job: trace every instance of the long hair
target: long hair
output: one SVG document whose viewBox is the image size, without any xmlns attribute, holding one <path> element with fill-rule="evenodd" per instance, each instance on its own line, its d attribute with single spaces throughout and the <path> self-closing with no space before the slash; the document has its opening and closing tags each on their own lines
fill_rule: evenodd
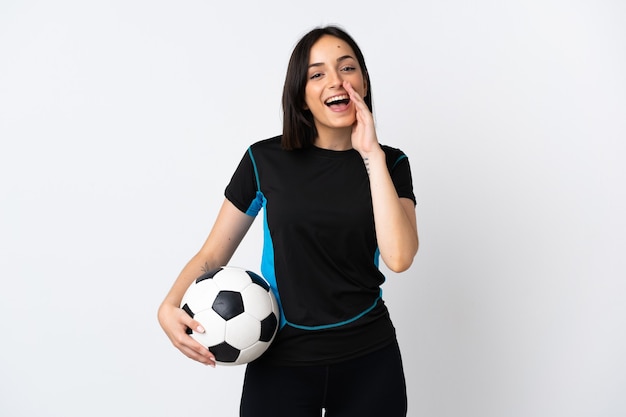
<svg viewBox="0 0 626 417">
<path fill-rule="evenodd" d="M 352 49 L 361 68 L 368 92 L 364 99 L 370 111 L 373 111 L 372 104 L 372 90 L 368 72 L 362 52 L 354 40 L 347 32 L 336 26 L 327 26 L 315 28 L 302 37 L 293 50 L 288 66 L 282 95 L 283 123 L 282 147 L 287 150 L 304 148 L 312 145 L 317 135 L 317 130 L 315 126 L 313 116 L 309 109 L 305 109 L 305 92 L 310 52 L 314 44 L 324 35 L 330 35 L 345 41 Z"/>
</svg>

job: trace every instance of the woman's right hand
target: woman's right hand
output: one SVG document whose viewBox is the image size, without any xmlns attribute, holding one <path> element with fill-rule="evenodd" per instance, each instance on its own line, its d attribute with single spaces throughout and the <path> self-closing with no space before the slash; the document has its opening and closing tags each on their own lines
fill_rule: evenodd
<svg viewBox="0 0 626 417">
<path fill-rule="evenodd" d="M 214 368 L 216 364 L 214 355 L 206 348 L 186 333 L 187 328 L 194 329 L 195 332 L 204 333 L 204 330 L 199 322 L 190 317 L 186 312 L 177 306 L 164 302 L 160 307 L 158 311 L 158 319 L 161 326 L 172 343 L 176 348 L 180 350 L 183 354 L 192 359 Z"/>
<path fill-rule="evenodd" d="M 215 356 L 206 348 L 186 333 L 188 327 L 199 333 L 204 332 L 199 322 L 193 319 L 183 310 L 179 306 L 185 292 L 193 281 L 200 275 L 208 270 L 221 266 L 226 265 L 253 222 L 255 218 L 240 211 L 228 200 L 224 198 L 224 202 L 213 227 L 206 241 L 198 253 L 188 262 L 179 275 L 158 310 L 158 319 L 161 326 L 174 346 L 189 358 L 210 366 L 215 367 Z"/>
</svg>

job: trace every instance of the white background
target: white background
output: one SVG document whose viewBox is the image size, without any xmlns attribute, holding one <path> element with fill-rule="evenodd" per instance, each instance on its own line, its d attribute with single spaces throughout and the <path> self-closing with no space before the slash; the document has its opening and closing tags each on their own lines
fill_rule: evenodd
<svg viewBox="0 0 626 417">
<path fill-rule="evenodd" d="M 250 143 L 280 133 L 282 84 L 289 55 L 300 36 L 317 25 L 336 23 L 348 30 L 362 47 L 370 70 L 379 139 L 408 153 L 413 169 L 421 247 L 413 267 L 402 275 L 389 273 L 383 290 L 399 334 L 407 375 L 411 417 L 609 417 L 626 416 L 626 170 L 626 3 L 619 0 L 421 1 L 215 2 L 206 0 L 32 1 L 3 0 L 0 6 L 0 416 L 237 416 L 243 367 L 211 369 L 190 361 L 172 347 L 156 322 L 156 309 L 183 265 L 201 245 L 213 221 L 232 171 Z M 261 233 L 259 218 L 231 264 L 259 270 Z"/>
</svg>

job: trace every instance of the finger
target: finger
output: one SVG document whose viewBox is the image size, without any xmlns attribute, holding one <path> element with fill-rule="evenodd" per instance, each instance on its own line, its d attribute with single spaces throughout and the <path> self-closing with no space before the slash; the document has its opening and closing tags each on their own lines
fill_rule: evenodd
<svg viewBox="0 0 626 417">
<path fill-rule="evenodd" d="M 190 335 L 185 334 L 181 338 L 176 345 L 179 350 L 192 359 L 205 364 L 211 365 L 215 365 L 215 356 L 205 346 L 201 344 Z"/>
<path fill-rule="evenodd" d="M 186 356 L 196 361 L 209 366 L 214 367 L 216 366 L 215 358 L 206 347 L 200 345 L 201 350 L 199 351 L 193 348 L 186 346 L 181 346 L 180 351 Z"/>
<path fill-rule="evenodd" d="M 348 93 L 351 99 L 352 100 L 360 104 L 365 105 L 364 101 L 358 92 L 354 89 L 349 81 L 344 81 L 343 84 L 344 87 Z"/>
<path fill-rule="evenodd" d="M 187 329 L 192 329 L 196 332 L 200 333 L 204 333 L 206 331 L 205 330 L 201 324 L 201 323 L 193 319 L 185 310 L 181 309 L 179 309 L 179 316 L 181 320 L 185 327 L 189 328 Z"/>
<path fill-rule="evenodd" d="M 175 346 L 187 356 L 202 363 L 213 366 L 215 365 L 215 357 L 206 347 L 201 344 L 190 335 L 189 328 L 193 329 L 195 333 L 203 333 L 206 331 L 199 322 L 193 319 L 182 310 L 181 311 L 180 320 L 181 330 L 184 330 L 173 335 Z"/>
<path fill-rule="evenodd" d="M 357 118 L 362 118 L 371 113 L 365 102 L 355 89 L 354 89 L 349 81 L 344 81 L 343 84 L 344 88 L 348 93 L 352 102 L 355 104 L 355 108 L 357 111 Z"/>
<path fill-rule="evenodd" d="M 353 87 L 349 81 L 344 81 L 343 84 L 344 87 L 348 93 L 351 99 L 355 101 L 361 100 L 361 98 Z"/>
<path fill-rule="evenodd" d="M 193 329 L 194 332 L 201 333 L 205 333 L 205 330 L 203 326 L 199 322 L 195 320 L 191 320 L 189 324 L 187 324 L 187 326 L 188 328 Z"/>
</svg>

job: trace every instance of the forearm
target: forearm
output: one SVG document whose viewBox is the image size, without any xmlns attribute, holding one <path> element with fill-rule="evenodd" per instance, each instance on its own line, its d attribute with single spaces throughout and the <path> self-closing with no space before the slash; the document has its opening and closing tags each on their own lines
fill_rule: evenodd
<svg viewBox="0 0 626 417">
<path fill-rule="evenodd" d="M 205 272 L 223 265 L 218 265 L 216 261 L 208 260 L 200 251 L 187 263 L 178 276 L 164 299 L 163 304 L 179 305 L 185 292 L 192 282 Z"/>
<path fill-rule="evenodd" d="M 236 249 L 249 229 L 254 219 L 240 211 L 226 199 L 223 204 L 211 232 L 200 250 L 185 266 L 173 284 L 163 303 L 178 305 L 190 284 L 204 272 L 226 265 L 230 260 Z"/>
<path fill-rule="evenodd" d="M 384 151 L 379 148 L 367 153 L 362 153 L 369 177 L 372 197 L 376 235 L 381 256 L 386 265 L 393 271 L 400 272 L 409 268 L 418 249 L 418 237 L 413 202 L 407 199 L 399 199 L 386 164 Z"/>
</svg>

